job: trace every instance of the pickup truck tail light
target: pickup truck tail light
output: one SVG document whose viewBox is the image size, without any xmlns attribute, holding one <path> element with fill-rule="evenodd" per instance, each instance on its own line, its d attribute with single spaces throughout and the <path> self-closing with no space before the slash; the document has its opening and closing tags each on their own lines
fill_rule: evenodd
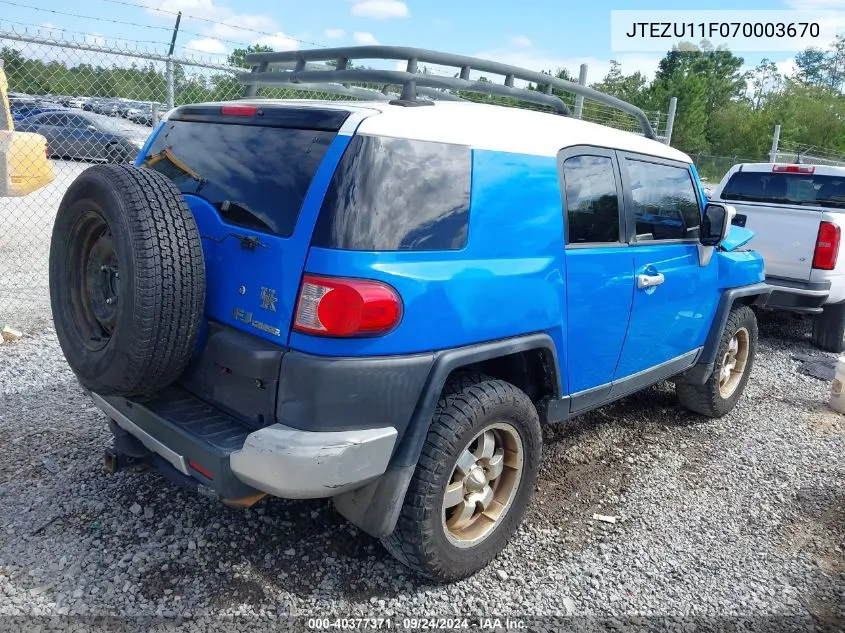
<svg viewBox="0 0 845 633">
<path fill-rule="evenodd" d="M 397 292 L 385 283 L 369 280 L 320 276 L 306 274 L 303 278 L 298 297 L 293 329 L 302 333 L 338 337 L 370 336 L 384 334 L 390 331 L 399 323 L 402 313 L 402 302 Z"/>
<path fill-rule="evenodd" d="M 772 172 L 800 173 L 814 173 L 815 166 L 809 165 L 791 165 L 775 164 L 772 168 Z"/>
<path fill-rule="evenodd" d="M 840 239 L 840 227 L 836 224 L 824 221 L 820 223 L 814 254 L 812 267 L 815 269 L 830 270 L 834 269 L 837 261 Z"/>
</svg>

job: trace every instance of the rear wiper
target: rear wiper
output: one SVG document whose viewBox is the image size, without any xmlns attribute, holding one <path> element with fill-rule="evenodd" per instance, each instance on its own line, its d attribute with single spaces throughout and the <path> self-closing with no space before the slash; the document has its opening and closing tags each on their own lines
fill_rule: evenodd
<svg viewBox="0 0 845 633">
<path fill-rule="evenodd" d="M 201 188 L 208 182 L 202 176 L 177 158 L 170 148 L 165 148 L 157 153 L 145 155 L 143 166 L 151 167 L 165 160 L 172 165 L 199 183 L 199 188 Z"/>
<path fill-rule="evenodd" d="M 219 205 L 220 212 L 230 221 L 237 224 L 249 224 L 257 230 L 268 232 L 273 232 L 273 229 L 256 213 L 244 204 L 238 201 L 224 200 Z"/>
</svg>

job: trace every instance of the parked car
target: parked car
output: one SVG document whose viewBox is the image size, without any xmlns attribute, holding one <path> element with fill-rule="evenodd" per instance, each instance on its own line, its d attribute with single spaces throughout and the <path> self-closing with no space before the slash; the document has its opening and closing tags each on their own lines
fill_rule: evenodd
<svg viewBox="0 0 845 633">
<path fill-rule="evenodd" d="M 832 352 L 845 351 L 845 258 L 840 257 L 840 240 L 845 221 L 845 168 L 841 167 L 807 164 L 746 163 L 733 166 L 713 192 L 713 200 L 735 205 L 738 215 L 734 221 L 754 231 L 753 247 L 765 258 L 767 282 L 774 288 L 765 307 L 813 316 L 812 342 L 820 349 Z"/>
<path fill-rule="evenodd" d="M 15 130 L 7 95 L 8 85 L 2 58 L 0 61 L 0 197 L 19 197 L 27 195 L 45 186 L 54 180 L 55 176 L 52 166 L 46 156 L 46 140 L 41 135 Z"/>
<path fill-rule="evenodd" d="M 734 408 L 749 378 L 757 347 L 757 323 L 749 305 L 767 294 L 762 257 L 727 238 L 732 209 L 705 201 L 690 156 L 657 141 L 646 116 L 635 107 L 589 91 L 591 98 L 625 110 L 641 120 L 643 136 L 551 113 L 469 102 L 427 101 L 417 95 L 442 78 L 412 75 L 400 98 L 389 101 L 316 101 L 249 99 L 178 107 L 149 141 L 133 166 L 91 166 L 70 185 L 57 213 L 50 255 L 50 284 L 56 332 L 65 356 L 93 401 L 107 415 L 116 442 L 107 457 L 109 469 L 145 462 L 232 505 L 251 505 L 268 494 L 286 498 L 332 498 L 340 514 L 382 542 L 404 564 L 440 582 L 466 577 L 488 564 L 505 546 L 523 519 L 539 470 L 543 424 L 561 422 L 663 380 L 674 381 L 680 405 L 705 416 L 723 416 Z M 365 55 L 468 67 L 486 74 L 507 71 L 510 80 L 552 82 L 554 88 L 583 93 L 589 89 L 545 75 L 481 60 L 413 49 L 365 47 Z M 507 94 L 567 111 L 563 101 L 540 92 L 512 89 Z M 310 59 L 355 59 L 356 48 L 307 51 Z M 298 52 L 250 55 L 251 64 L 283 62 L 296 62 Z M 457 81 L 492 94 L 501 87 Z M 383 71 L 384 84 L 397 81 L 395 72 Z"/>
<path fill-rule="evenodd" d="M 16 121 L 20 121 L 40 113 L 63 111 L 68 109 L 63 106 L 48 106 L 31 104 L 33 105 L 16 105 L 11 108 L 12 117 Z"/>
<path fill-rule="evenodd" d="M 145 129 L 131 124 L 92 113 L 69 110 L 43 113 L 26 118 L 17 124 L 19 130 L 39 133 L 47 139 L 49 153 L 51 157 L 96 160 L 123 163 L 132 162 L 145 141 L 147 134 Z"/>
</svg>

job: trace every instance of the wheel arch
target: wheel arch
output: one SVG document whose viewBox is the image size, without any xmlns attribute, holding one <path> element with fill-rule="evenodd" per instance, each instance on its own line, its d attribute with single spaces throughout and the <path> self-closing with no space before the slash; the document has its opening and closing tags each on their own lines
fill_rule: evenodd
<svg viewBox="0 0 845 633">
<path fill-rule="evenodd" d="M 552 338 L 546 332 L 527 335 L 447 350 L 436 353 L 433 365 L 410 422 L 393 455 L 387 471 L 378 479 L 358 489 L 333 498 L 335 506 L 341 514 L 368 534 L 378 537 L 389 535 L 394 529 L 408 486 L 417 464 L 440 395 L 450 376 L 459 371 L 474 370 L 512 383 L 527 393 L 537 407 L 542 420 L 544 408 L 540 404 L 547 399 L 559 399 L 563 394 L 557 352 Z M 539 384 L 531 384 L 539 378 Z"/>
<path fill-rule="evenodd" d="M 726 289 L 722 293 L 707 336 L 701 352 L 695 364 L 675 379 L 675 381 L 701 385 L 705 383 L 713 368 L 715 362 L 720 340 L 732 308 L 735 304 L 752 305 L 757 302 L 760 298 L 768 296 L 773 288 L 764 282 L 760 282 L 746 286 Z"/>
</svg>

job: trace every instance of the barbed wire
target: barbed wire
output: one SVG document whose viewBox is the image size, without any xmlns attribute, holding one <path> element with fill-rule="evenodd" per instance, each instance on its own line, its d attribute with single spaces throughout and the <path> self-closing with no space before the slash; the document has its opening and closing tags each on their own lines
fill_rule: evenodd
<svg viewBox="0 0 845 633">
<path fill-rule="evenodd" d="M 271 37 L 278 37 L 280 34 L 229 23 L 193 15 L 182 12 L 182 19 L 190 19 L 215 25 Z M 118 5 L 128 6 L 162 13 L 170 15 L 177 16 L 180 12 L 147 5 L 130 2 L 126 0 L 100 0 L 100 1 Z M 327 49 L 328 45 L 297 38 L 284 34 L 286 38 L 299 43 Z M 202 34 L 190 33 L 200 37 L 214 37 L 207 34 Z"/>
<path fill-rule="evenodd" d="M 134 23 L 117 19 L 94 16 L 43 8 L 12 1 L 13 0 L 0 0 L 0 4 L 29 9 L 40 12 L 118 25 L 144 28 L 163 31 L 169 34 L 173 32 L 173 27 Z M 247 42 L 199 33 L 184 29 L 180 29 L 179 33 L 200 38 L 208 38 L 237 47 L 245 48 L 249 46 Z M 228 53 L 214 53 L 182 46 L 183 49 L 214 55 L 228 55 Z M 159 44 L 167 46 L 170 42 L 154 42 Z M 299 41 L 286 35 L 284 37 L 295 41 Z M 268 36 L 276 37 L 279 35 L 267 33 Z M 50 26 L 59 30 L 68 30 Z M 41 28 L 49 28 L 42 25 Z"/>
<path fill-rule="evenodd" d="M 106 42 L 110 39 L 115 43 L 119 42 L 137 44 L 153 44 L 157 46 L 164 47 L 168 46 L 165 42 L 149 40 L 144 40 L 121 38 L 108 38 L 100 34 L 80 31 L 51 26 L 38 25 L 0 18 L 0 30 L 4 24 L 15 25 L 8 30 L 18 33 L 14 26 L 24 27 L 25 33 L 29 33 L 29 29 L 33 29 L 39 32 L 44 31 L 55 31 L 88 37 Z M 2 39 L 2 33 L 0 33 L 0 39 Z"/>
<path fill-rule="evenodd" d="M 172 27 L 168 27 L 135 23 L 108 18 L 104 18 L 96 16 L 84 15 L 29 5 L 9 0 L 0 0 L 0 4 L 8 5 L 32 10 L 40 12 L 64 16 L 97 21 L 121 25 L 166 31 L 167 32 L 172 32 Z"/>
</svg>

